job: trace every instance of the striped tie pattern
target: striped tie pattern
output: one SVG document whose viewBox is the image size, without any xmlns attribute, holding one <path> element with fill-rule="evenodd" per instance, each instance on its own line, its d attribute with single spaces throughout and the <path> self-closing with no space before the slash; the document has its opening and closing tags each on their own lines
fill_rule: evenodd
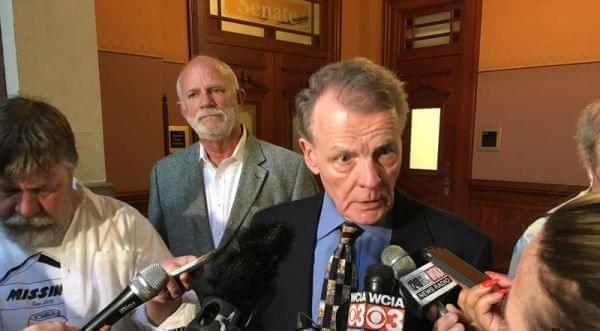
<svg viewBox="0 0 600 331">
<path fill-rule="evenodd" d="M 356 268 L 353 262 L 352 251 L 353 244 L 356 238 L 361 234 L 363 230 L 353 223 L 347 222 L 341 226 L 340 241 L 334 253 L 330 258 L 326 271 L 326 277 L 324 281 L 318 312 L 318 324 L 322 326 L 322 330 L 336 330 L 336 318 L 339 316 L 343 318 L 347 315 L 348 304 L 350 300 L 350 294 L 352 290 L 357 288 L 357 275 Z M 342 324 L 345 325 L 345 320 Z"/>
</svg>

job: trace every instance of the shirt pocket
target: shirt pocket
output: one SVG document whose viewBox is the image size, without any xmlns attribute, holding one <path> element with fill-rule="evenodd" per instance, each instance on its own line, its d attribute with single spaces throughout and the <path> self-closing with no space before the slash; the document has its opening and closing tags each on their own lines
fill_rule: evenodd
<svg viewBox="0 0 600 331">
<path fill-rule="evenodd" d="M 99 251 L 95 253 L 93 258 L 91 275 L 94 279 L 96 286 L 97 292 L 101 299 L 103 305 L 107 304 L 113 300 L 128 284 L 130 280 L 134 277 L 136 269 L 135 264 L 135 252 L 127 250 L 110 250 L 108 251 Z"/>
</svg>

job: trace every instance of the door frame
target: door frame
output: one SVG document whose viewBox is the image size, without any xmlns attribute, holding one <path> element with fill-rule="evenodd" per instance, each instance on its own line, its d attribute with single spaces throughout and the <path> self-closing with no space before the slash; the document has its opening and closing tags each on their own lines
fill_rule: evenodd
<svg viewBox="0 0 600 331">
<path fill-rule="evenodd" d="M 476 97 L 481 25 L 482 0 L 464 0 L 453 2 L 462 3 L 463 7 L 461 26 L 461 40 L 459 50 L 460 62 L 458 71 L 457 114 L 456 124 L 462 129 L 457 130 L 455 140 L 455 163 L 453 169 L 453 192 L 450 212 L 466 217 L 468 212 L 469 182 L 471 177 L 474 136 L 474 127 L 476 107 Z M 401 6 L 407 10 L 448 4 L 448 1 L 440 0 L 384 0 L 384 23 L 382 63 L 393 71 L 395 67 L 395 62 L 401 51 L 398 44 L 400 29 L 397 22 L 401 22 L 399 17 L 394 16 L 393 6 Z M 439 51 L 429 55 L 424 54 L 418 58 L 424 58 L 443 55 Z"/>
</svg>

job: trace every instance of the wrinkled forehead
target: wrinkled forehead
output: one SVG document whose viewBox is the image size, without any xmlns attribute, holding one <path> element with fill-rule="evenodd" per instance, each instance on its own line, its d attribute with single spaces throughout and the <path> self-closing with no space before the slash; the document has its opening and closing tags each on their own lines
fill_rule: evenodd
<svg viewBox="0 0 600 331">
<path fill-rule="evenodd" d="M 200 78 L 214 84 L 220 84 L 229 87 L 237 88 L 237 79 L 231 70 L 220 62 L 210 58 L 208 59 L 198 59 L 188 63 L 182 72 L 182 84 L 186 86 L 186 82 L 194 78 Z"/>
</svg>

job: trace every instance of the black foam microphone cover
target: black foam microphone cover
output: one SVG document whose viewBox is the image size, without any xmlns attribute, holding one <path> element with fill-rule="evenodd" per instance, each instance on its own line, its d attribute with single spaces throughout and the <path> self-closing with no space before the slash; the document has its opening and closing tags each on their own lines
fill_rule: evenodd
<svg viewBox="0 0 600 331">
<path fill-rule="evenodd" d="M 258 300 L 272 288 L 273 280 L 276 276 L 279 263 L 286 255 L 290 248 L 293 237 L 293 229 L 291 225 L 282 221 L 267 223 L 251 223 L 246 229 L 242 229 L 235 239 L 235 245 L 229 245 L 227 249 L 213 261 L 208 274 L 204 278 L 204 282 L 201 283 L 199 293 L 200 297 L 217 297 L 228 303 L 232 304 L 235 308 L 249 315 L 256 307 Z"/>
</svg>

